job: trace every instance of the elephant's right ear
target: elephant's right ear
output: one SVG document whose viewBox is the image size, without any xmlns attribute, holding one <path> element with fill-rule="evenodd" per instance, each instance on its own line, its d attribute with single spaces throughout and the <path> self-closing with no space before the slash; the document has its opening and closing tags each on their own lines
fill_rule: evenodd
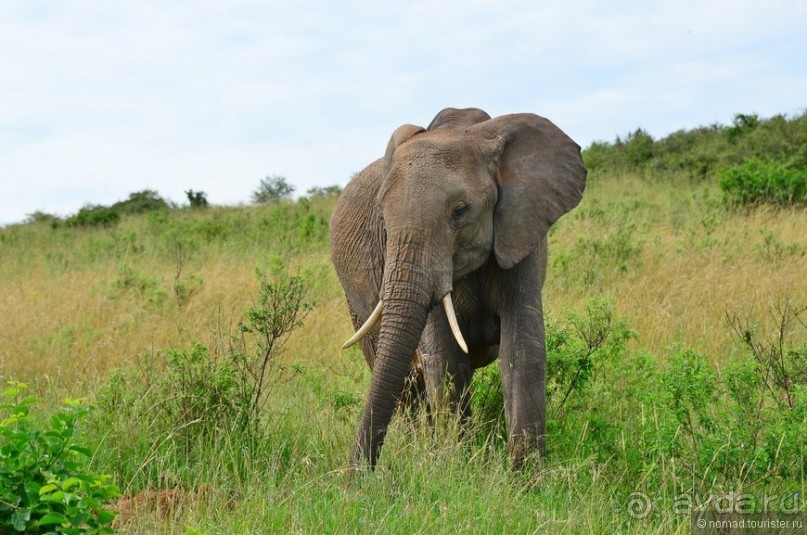
<svg viewBox="0 0 807 535">
<path fill-rule="evenodd" d="M 383 173 L 384 178 L 388 175 L 391 168 L 394 153 L 397 147 L 415 135 L 426 131 L 421 127 L 410 124 L 404 124 L 395 130 L 388 143 L 384 158 Z"/>
</svg>

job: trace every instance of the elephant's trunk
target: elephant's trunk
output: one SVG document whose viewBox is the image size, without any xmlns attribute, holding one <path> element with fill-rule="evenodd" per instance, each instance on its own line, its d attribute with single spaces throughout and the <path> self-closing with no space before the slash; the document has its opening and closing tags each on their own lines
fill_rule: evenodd
<svg viewBox="0 0 807 535">
<path fill-rule="evenodd" d="M 354 465 L 360 465 L 365 462 L 374 467 L 390 421 L 403 388 L 430 309 L 436 304 L 434 278 L 428 268 L 431 256 L 424 251 L 422 236 L 412 232 L 400 232 L 388 237 L 386 261 L 382 290 L 383 310 L 375 363 L 372 374 L 370 389 L 357 435 L 353 458 Z"/>
</svg>

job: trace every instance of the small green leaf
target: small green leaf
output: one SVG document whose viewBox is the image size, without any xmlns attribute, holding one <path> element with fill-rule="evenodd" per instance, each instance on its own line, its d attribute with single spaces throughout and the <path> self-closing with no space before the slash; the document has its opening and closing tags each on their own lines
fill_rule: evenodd
<svg viewBox="0 0 807 535">
<path fill-rule="evenodd" d="M 82 481 L 76 477 L 71 477 L 61 483 L 61 487 L 64 491 L 68 491 L 73 487 L 77 485 L 81 485 Z"/>
<path fill-rule="evenodd" d="M 89 448 L 83 447 L 76 445 L 71 445 L 68 449 L 68 451 L 75 452 L 83 455 L 88 458 L 92 456 L 92 452 Z"/>
<path fill-rule="evenodd" d="M 97 512 L 98 523 L 103 524 L 112 522 L 119 512 L 107 509 L 98 509 Z"/>
<path fill-rule="evenodd" d="M 26 493 L 32 496 L 38 495 L 39 493 L 40 484 L 36 481 L 26 481 L 24 484 L 24 488 Z"/>
<path fill-rule="evenodd" d="M 39 489 L 38 494 L 41 496 L 48 493 L 52 492 L 58 488 L 57 484 L 50 483 L 43 486 Z"/>
<path fill-rule="evenodd" d="M 2 396 L 5 397 L 15 397 L 19 394 L 19 389 L 14 387 L 12 387 L 2 392 Z"/>
<path fill-rule="evenodd" d="M 6 418 L 2 420 L 0 420 L 0 428 L 10 427 L 16 424 L 19 420 L 20 419 L 16 416 L 11 416 L 13 417 Z"/>
<path fill-rule="evenodd" d="M 12 525 L 16 530 L 21 532 L 25 530 L 27 523 L 30 519 L 31 510 L 27 508 L 19 509 L 12 514 Z"/>
<path fill-rule="evenodd" d="M 41 496 L 42 501 L 48 502 L 65 503 L 68 501 L 64 498 L 66 497 L 65 491 L 58 490 L 49 494 Z"/>
<path fill-rule="evenodd" d="M 61 525 L 69 523 L 69 521 L 67 517 L 61 514 L 52 512 L 45 515 L 39 520 L 37 524 L 38 526 L 55 525 Z"/>
</svg>

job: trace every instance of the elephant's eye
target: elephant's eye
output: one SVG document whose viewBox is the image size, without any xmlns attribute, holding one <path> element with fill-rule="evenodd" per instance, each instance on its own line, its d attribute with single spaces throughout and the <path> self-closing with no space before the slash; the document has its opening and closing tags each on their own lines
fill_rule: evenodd
<svg viewBox="0 0 807 535">
<path fill-rule="evenodd" d="M 461 202 L 455 206 L 452 212 L 452 222 L 454 225 L 458 225 L 462 223 L 468 212 L 470 207 L 467 203 Z"/>
</svg>

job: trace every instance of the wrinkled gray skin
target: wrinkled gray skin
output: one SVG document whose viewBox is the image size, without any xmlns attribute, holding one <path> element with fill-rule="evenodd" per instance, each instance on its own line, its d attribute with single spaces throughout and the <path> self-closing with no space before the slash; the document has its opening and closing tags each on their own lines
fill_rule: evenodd
<svg viewBox="0 0 807 535">
<path fill-rule="evenodd" d="M 347 185 L 334 210 L 330 223 L 332 259 L 345 292 L 354 327 L 360 327 L 381 298 L 385 308 L 380 324 L 360 344 L 373 374 L 352 456 L 353 466 L 375 465 L 389 423 L 410 373 L 418 374 L 425 383 L 427 398 L 433 407 L 447 396 L 457 411 L 467 414 L 467 389 L 474 369 L 491 363 L 498 355 L 504 393 L 506 420 L 512 464 L 518 468 L 530 451 L 544 452 L 545 416 L 545 343 L 541 293 L 547 262 L 546 234 L 553 222 L 580 202 L 587 174 L 580 155 L 580 147 L 548 120 L 532 114 L 507 115 L 492 119 L 480 109 L 448 109 L 441 111 L 427 129 L 405 124 L 393 133 L 384 157 L 368 166 Z M 441 299 L 451 291 L 461 330 L 469 348 L 467 356 L 451 335 Z M 446 376 L 453 382 L 447 393 L 444 388 Z"/>
</svg>

